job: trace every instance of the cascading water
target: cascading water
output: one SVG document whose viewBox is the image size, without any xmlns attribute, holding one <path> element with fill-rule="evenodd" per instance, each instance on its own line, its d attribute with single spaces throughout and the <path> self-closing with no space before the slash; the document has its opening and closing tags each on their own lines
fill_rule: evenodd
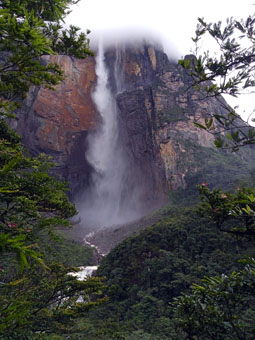
<svg viewBox="0 0 255 340">
<path fill-rule="evenodd" d="M 88 161 L 94 170 L 92 176 L 90 186 L 85 191 L 84 196 L 77 204 L 82 223 L 86 226 L 88 232 L 97 230 L 103 227 L 124 223 L 135 219 L 137 215 L 134 208 L 134 196 L 127 194 L 133 191 L 127 188 L 127 162 L 119 133 L 118 114 L 116 98 L 117 93 L 122 90 L 122 73 L 119 69 L 120 63 L 120 56 L 117 48 L 114 71 L 116 87 L 116 94 L 113 94 L 109 84 L 109 76 L 105 61 L 103 41 L 101 41 L 98 48 L 98 53 L 96 59 L 96 67 L 97 83 L 93 98 L 101 118 L 101 123 L 97 130 L 89 135 L 88 140 L 88 149 L 86 155 Z"/>
<path fill-rule="evenodd" d="M 71 272 L 68 274 L 77 277 L 78 280 L 84 280 L 92 276 L 95 271 L 97 270 L 98 266 L 82 266 L 78 268 L 81 269 L 77 272 Z"/>
</svg>

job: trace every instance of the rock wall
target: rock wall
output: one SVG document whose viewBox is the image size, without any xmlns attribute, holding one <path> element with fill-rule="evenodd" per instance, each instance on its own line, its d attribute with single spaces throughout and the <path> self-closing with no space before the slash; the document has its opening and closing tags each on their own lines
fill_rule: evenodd
<svg viewBox="0 0 255 340">
<path fill-rule="evenodd" d="M 195 173 L 199 168 L 194 166 L 195 158 L 193 163 L 190 158 L 190 143 L 207 148 L 212 148 L 213 137 L 203 130 L 196 128 L 193 123 L 195 118 L 197 122 L 203 122 L 205 117 L 213 113 L 223 113 L 218 101 L 213 98 L 202 99 L 202 95 L 194 91 L 191 87 L 191 79 L 177 63 L 168 59 L 161 49 L 147 44 L 141 46 L 113 49 L 109 50 L 105 57 L 112 72 L 112 87 L 115 88 L 113 72 L 114 59 L 118 58 L 122 71 L 123 90 L 117 97 L 117 101 L 120 111 L 120 115 L 123 121 L 123 131 L 126 131 L 128 147 L 134 158 L 140 161 L 144 173 L 152 171 L 148 164 L 155 164 L 158 171 L 155 177 L 160 177 L 159 183 L 163 184 L 157 188 L 161 191 L 186 187 L 186 174 L 191 172 Z M 185 154 L 189 154 L 189 161 L 185 163 Z M 150 160 L 145 160 L 150 154 Z M 160 170 L 164 169 L 164 175 Z"/>
<path fill-rule="evenodd" d="M 55 62 L 59 64 L 64 72 L 65 79 L 61 84 L 57 86 L 55 92 L 44 88 L 34 88 L 30 91 L 26 100 L 22 108 L 17 114 L 18 122 L 17 127 L 18 131 L 22 136 L 25 144 L 33 154 L 46 153 L 52 157 L 57 166 L 54 170 L 55 175 L 60 178 L 67 180 L 70 184 L 71 195 L 74 196 L 79 189 L 87 183 L 90 171 L 90 167 L 85 158 L 86 146 L 86 136 L 89 130 L 94 129 L 99 119 L 91 97 L 91 93 L 96 83 L 95 64 L 94 58 L 90 57 L 84 60 L 80 60 L 66 56 L 48 56 L 44 58 L 46 62 Z"/>
<path fill-rule="evenodd" d="M 123 141 L 129 157 L 129 176 L 130 186 L 139 184 L 143 192 L 141 199 L 146 210 L 162 205 L 167 201 L 169 189 L 185 188 L 191 175 L 199 174 L 202 166 L 206 166 L 211 156 L 207 152 L 202 155 L 201 150 L 212 150 L 212 143 L 213 137 L 203 130 L 196 128 L 193 123 L 194 118 L 199 122 L 212 113 L 223 113 L 222 108 L 216 98 L 205 99 L 191 88 L 191 79 L 177 63 L 169 60 L 160 48 L 145 44 L 133 46 L 120 46 L 108 49 L 105 55 L 112 90 L 115 94 L 119 112 L 120 130 Z M 52 156 L 57 165 L 54 171 L 56 175 L 67 180 L 70 184 L 71 195 L 74 197 L 79 190 L 87 185 L 90 177 L 91 169 L 85 158 L 86 150 L 86 135 L 101 122 L 94 106 L 91 96 L 96 80 L 94 59 L 90 57 L 85 60 L 79 60 L 64 56 L 52 56 L 47 59 L 60 64 L 64 71 L 66 78 L 54 91 L 34 88 L 30 92 L 27 99 L 22 108 L 18 113 L 18 121 L 17 128 L 23 137 L 25 143 L 34 154 L 44 152 Z M 118 76 L 116 81 L 116 65 L 118 65 Z"/>
</svg>

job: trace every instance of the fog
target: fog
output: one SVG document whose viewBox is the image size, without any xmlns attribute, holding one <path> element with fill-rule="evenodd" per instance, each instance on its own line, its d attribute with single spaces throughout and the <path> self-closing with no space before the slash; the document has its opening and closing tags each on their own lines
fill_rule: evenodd
<svg viewBox="0 0 255 340">
<path fill-rule="evenodd" d="M 138 45 L 139 47 L 143 42 L 154 45 L 153 46 L 163 50 L 167 54 L 169 58 L 177 61 L 180 56 L 180 54 L 174 42 L 168 39 L 161 33 L 148 28 L 134 27 L 130 27 L 122 27 L 117 30 L 115 29 L 110 29 L 98 30 L 92 31 L 89 35 L 91 49 L 94 51 L 97 50 L 98 44 L 101 38 L 103 39 L 105 48 L 123 44 L 124 42 L 125 46 L 131 45 L 134 46 Z"/>
<path fill-rule="evenodd" d="M 221 20 L 224 23 L 228 17 L 245 18 L 255 11 L 254 1 L 250 0 L 237 1 L 229 0 L 216 0 L 212 1 L 206 0 L 184 0 L 180 1 L 160 0 L 131 0 L 127 1 L 123 0 L 81 0 L 78 4 L 71 7 L 72 12 L 66 19 L 66 23 L 80 26 L 84 32 L 88 29 L 92 31 L 90 35 L 92 47 L 96 45 L 99 36 L 104 36 L 105 41 L 112 43 L 116 40 L 122 39 L 131 42 L 136 42 L 144 37 L 150 41 L 154 41 L 158 44 L 162 44 L 165 51 L 170 58 L 175 60 L 193 52 L 195 47 L 192 38 L 195 34 L 197 23 L 197 18 L 202 17 L 208 22 L 217 22 Z M 233 106 L 240 105 L 239 113 L 246 119 L 254 108 L 253 102 L 253 95 L 244 95 L 237 98 L 227 97 L 226 100 Z M 208 50 L 213 53 L 216 48 L 211 40 L 203 40 L 201 47 L 201 52 Z"/>
<path fill-rule="evenodd" d="M 123 0 L 81 0 L 78 4 L 71 7 L 72 12 L 66 19 L 67 24 L 73 24 L 79 26 L 84 30 L 88 29 L 94 32 L 103 32 L 109 37 L 111 32 L 113 38 L 120 35 L 124 37 L 129 33 L 133 38 L 141 35 L 147 32 L 152 36 L 157 35 L 161 37 L 164 47 L 168 51 L 168 47 L 174 45 L 179 57 L 189 54 L 194 47 L 192 40 L 196 27 L 198 17 L 204 17 L 206 21 L 213 22 L 221 20 L 225 21 L 227 17 L 232 17 L 241 18 L 253 13 L 255 9 L 252 0 L 235 1 L 231 0 L 216 0 L 212 1 L 206 0 L 184 0 L 180 1 L 160 0 L 131 0 L 127 1 Z"/>
</svg>

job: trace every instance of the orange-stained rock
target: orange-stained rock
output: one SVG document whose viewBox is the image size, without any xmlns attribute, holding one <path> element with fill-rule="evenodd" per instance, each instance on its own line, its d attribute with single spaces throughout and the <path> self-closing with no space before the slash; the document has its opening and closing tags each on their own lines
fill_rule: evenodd
<svg viewBox="0 0 255 340">
<path fill-rule="evenodd" d="M 91 93 L 95 84 L 96 78 L 94 64 L 94 59 L 90 58 L 83 60 L 76 59 L 65 56 L 53 56 L 46 58 L 53 62 L 58 63 L 64 72 L 65 79 L 61 84 L 56 87 L 56 91 L 52 91 L 41 87 L 38 93 L 35 101 L 32 107 L 35 115 L 43 119 L 43 124 L 37 129 L 37 136 L 40 140 L 41 148 L 63 153 L 67 157 L 69 156 L 76 138 L 78 137 L 77 133 L 81 133 L 91 129 L 95 126 L 96 116 L 96 111 L 91 98 Z"/>
<path fill-rule="evenodd" d="M 89 167 L 85 159 L 85 138 L 88 131 L 94 128 L 99 118 L 91 96 L 96 82 L 95 66 L 95 62 L 94 58 L 89 57 L 83 60 L 60 55 L 58 56 L 45 56 L 43 59 L 47 62 L 51 62 L 59 64 L 64 72 L 65 79 L 61 84 L 57 86 L 55 91 L 44 88 L 32 88 L 22 108 L 18 113 L 18 130 L 22 136 L 25 144 L 34 155 L 43 152 L 52 156 L 55 163 L 57 164 L 56 175 L 66 179 L 70 182 L 74 182 L 71 186 L 74 192 L 82 184 L 78 181 L 84 182 L 86 179 L 81 179 L 78 172 L 83 172 L 86 178 Z"/>
</svg>

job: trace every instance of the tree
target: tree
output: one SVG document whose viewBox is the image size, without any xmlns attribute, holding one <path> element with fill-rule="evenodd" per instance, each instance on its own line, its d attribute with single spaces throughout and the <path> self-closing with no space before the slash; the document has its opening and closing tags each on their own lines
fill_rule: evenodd
<svg viewBox="0 0 255 340">
<path fill-rule="evenodd" d="M 20 138 L 14 131 L 12 131 L 4 120 L 0 120 L 1 141 L 0 142 L 0 217 L 0 248 L 3 253 L 15 252 L 17 257 L 21 272 L 28 263 L 27 257 L 31 257 L 35 260 L 42 263 L 40 252 L 36 251 L 38 247 L 37 242 L 42 232 L 47 232 L 51 234 L 56 226 L 65 225 L 69 224 L 66 218 L 73 216 L 76 212 L 75 208 L 69 201 L 65 193 L 66 187 L 64 183 L 58 182 L 52 177 L 47 174 L 51 164 L 45 154 L 35 158 L 25 154 L 24 147 L 21 145 Z"/>
<path fill-rule="evenodd" d="M 186 339 L 191 340 L 222 340 L 254 340 L 255 328 L 254 320 L 255 316 L 254 300 L 255 292 L 255 260 L 251 259 L 244 269 L 237 272 L 233 272 L 229 275 L 224 275 L 213 277 L 205 277 L 202 281 L 201 285 L 193 284 L 191 294 L 184 294 L 174 300 L 175 317 L 178 325 L 186 334 Z"/>
<path fill-rule="evenodd" d="M 78 1 L 60 0 L 7 0 L 0 2 L 0 282 L 1 303 L 0 308 L 0 339 L 26 339 L 47 338 L 51 334 L 63 332 L 63 323 L 67 324 L 88 308 L 99 301 L 97 295 L 101 295 L 102 282 L 94 277 L 87 282 L 81 282 L 67 275 L 73 268 L 50 262 L 41 244 L 44 239 L 56 239 L 55 227 L 70 225 L 68 219 L 76 213 L 76 209 L 69 201 L 65 193 L 68 185 L 56 181 L 48 172 L 52 164 L 47 156 L 32 157 L 23 146 L 20 137 L 8 126 L 7 119 L 13 117 L 14 111 L 25 97 L 30 87 L 34 85 L 52 88 L 62 80 L 64 76 L 58 64 L 45 64 L 41 57 L 46 54 L 65 53 L 83 58 L 93 53 L 87 49 L 89 41 L 83 33 L 78 34 L 78 29 L 74 27 L 63 31 L 60 24 L 68 10 L 68 6 Z M 83 302 L 79 302 L 78 296 L 83 297 Z"/>
<path fill-rule="evenodd" d="M 40 85 L 52 88 L 60 82 L 63 78 L 63 73 L 58 65 L 51 63 L 47 64 L 43 63 L 40 57 L 47 54 L 63 53 L 83 58 L 93 54 L 89 49 L 89 41 L 84 33 L 78 33 L 79 29 L 73 25 L 67 29 L 63 30 L 61 23 L 68 12 L 68 6 L 79 1 L 63 0 L 18 0 L 16 1 L 6 0 L 0 2 L 0 51 L 1 55 L 0 60 L 0 112 L 1 116 L 9 116 L 18 105 L 18 100 L 24 99 L 31 85 Z"/>
<path fill-rule="evenodd" d="M 254 70 L 255 66 L 255 33 L 254 29 L 255 17 L 250 16 L 246 20 L 240 21 L 229 19 L 223 28 L 221 22 L 213 24 L 207 24 L 203 19 L 199 19 L 194 41 L 196 45 L 206 33 L 215 40 L 219 47 L 219 55 L 212 56 L 207 52 L 195 58 L 188 58 L 178 61 L 187 70 L 193 79 L 193 86 L 207 96 L 212 96 L 218 99 L 222 106 L 223 114 L 219 115 L 214 114 L 206 118 L 203 124 L 195 121 L 196 126 L 216 135 L 215 147 L 231 147 L 235 152 L 241 146 L 255 144 L 255 130 L 242 122 L 237 112 L 225 103 L 220 95 L 225 94 L 235 96 L 255 86 Z M 254 325 L 255 314 L 254 305 L 255 281 L 255 259 L 251 259 L 242 261 L 246 263 L 245 269 L 230 274 L 212 277 L 203 277 L 201 285 L 193 284 L 191 294 L 184 294 L 176 299 L 173 303 L 176 321 L 179 328 L 186 333 L 186 339 L 192 340 L 207 339 L 242 340 L 253 339 L 255 330 Z M 225 193 L 218 189 L 211 191 L 207 188 L 206 183 L 202 183 L 199 187 L 202 203 L 198 208 L 199 213 L 212 219 L 220 231 L 229 233 L 235 236 L 253 238 L 255 234 L 254 213 L 255 191 L 251 188 L 238 188 L 235 193 Z M 240 43 L 244 40 L 245 44 Z"/>
<path fill-rule="evenodd" d="M 197 55 L 196 58 L 186 58 L 178 62 L 186 69 L 193 79 L 193 86 L 207 96 L 212 96 L 218 99 L 223 111 L 221 115 L 215 114 L 205 119 L 204 124 L 200 122 L 194 122 L 197 126 L 215 135 L 215 143 L 216 147 L 227 147 L 237 151 L 240 146 L 255 143 L 255 129 L 250 127 L 243 122 L 236 110 L 231 107 L 222 99 L 221 95 L 225 94 L 236 97 L 245 92 L 250 91 L 254 88 L 255 84 L 254 69 L 255 71 L 255 16 L 250 16 L 245 20 L 239 21 L 232 18 L 227 20 L 226 24 L 222 26 L 222 22 L 214 23 L 206 23 L 203 19 L 199 18 L 195 38 L 192 38 L 196 45 L 196 54 L 198 54 L 198 45 L 201 39 L 209 35 L 209 39 L 213 39 L 217 44 L 219 49 L 219 53 L 213 55 L 208 51 L 201 55 Z M 248 120 L 252 119 L 253 111 L 249 116 Z"/>
<path fill-rule="evenodd" d="M 202 280 L 202 285 L 193 284 L 191 294 L 184 294 L 176 299 L 174 303 L 175 317 L 179 328 L 186 333 L 186 339 L 201 339 L 205 340 L 214 339 L 221 339 L 242 340 L 253 339 L 255 330 L 254 325 L 255 313 L 254 304 L 255 282 L 255 259 L 239 261 L 246 263 L 245 269 L 237 272 L 235 271 L 228 275 L 224 274 L 214 277 L 205 277 Z M 255 190 L 252 188 L 238 188 L 236 192 L 232 193 L 225 193 L 218 189 L 210 191 L 205 182 L 199 185 L 200 196 L 202 203 L 197 207 L 197 213 L 214 221 L 218 229 L 222 232 L 228 233 L 236 237 L 245 237 L 250 239 L 254 239 L 255 233 L 254 205 L 255 199 Z"/>
<path fill-rule="evenodd" d="M 8 340 L 48 339 L 52 335 L 56 335 L 63 336 L 70 333 L 76 319 L 84 317 L 92 307 L 102 303 L 106 300 L 101 293 L 104 286 L 100 278 L 89 278 L 84 281 L 79 281 L 75 277 L 68 274 L 75 268 L 66 267 L 58 263 L 51 263 L 46 270 L 35 265 L 31 265 L 29 269 L 24 271 L 23 276 L 17 280 L 8 283 L 1 287 L 0 329 L 0 339 Z"/>
<path fill-rule="evenodd" d="M 57 182 L 47 174 L 51 165 L 45 157 L 33 158 L 27 155 L 18 136 L 13 132 L 4 120 L 18 105 L 17 101 L 22 100 L 26 95 L 31 85 L 43 85 L 51 88 L 62 80 L 62 72 L 57 64 L 44 65 L 39 57 L 45 54 L 55 54 L 53 48 L 56 44 L 56 40 L 61 46 L 61 37 L 65 36 L 66 40 L 69 30 L 60 32 L 61 28 L 59 23 L 67 13 L 68 5 L 78 2 L 67 0 L 40 0 L 28 1 L 24 0 L 14 1 L 7 0 L 0 2 L 0 49 L 1 53 L 0 64 L 0 99 L 1 165 L 1 221 L 4 232 L 0 236 L 2 250 L 15 248 L 23 259 L 20 264 L 26 263 L 26 256 L 19 250 L 24 241 L 24 235 L 8 238 L 10 228 L 13 235 L 20 234 L 21 228 L 24 232 L 24 227 L 29 230 L 35 226 L 59 225 L 67 223 L 55 216 L 59 214 L 66 218 L 75 214 L 75 208 L 71 205 L 63 192 L 65 185 Z M 78 29 L 70 28 L 71 35 L 70 48 L 72 42 L 78 49 L 80 58 L 92 53 L 87 53 L 88 42 L 83 33 L 77 37 Z M 35 256 L 30 245 L 25 253 Z M 59 30 L 49 31 L 55 21 Z M 51 31 L 55 39 L 49 39 Z M 18 244 L 14 243 L 17 238 Z M 73 48 L 69 51 L 75 52 Z M 83 48 L 83 52 L 79 48 Z"/>
<path fill-rule="evenodd" d="M 220 231 L 230 233 L 237 236 L 255 237 L 255 212 L 254 208 L 255 198 L 255 188 L 238 188 L 235 193 L 225 193 L 219 189 L 215 189 L 211 191 L 208 189 L 205 183 L 198 186 L 202 203 L 198 206 L 197 211 L 201 216 L 207 217 L 213 221 L 214 221 L 217 227 Z"/>
</svg>

